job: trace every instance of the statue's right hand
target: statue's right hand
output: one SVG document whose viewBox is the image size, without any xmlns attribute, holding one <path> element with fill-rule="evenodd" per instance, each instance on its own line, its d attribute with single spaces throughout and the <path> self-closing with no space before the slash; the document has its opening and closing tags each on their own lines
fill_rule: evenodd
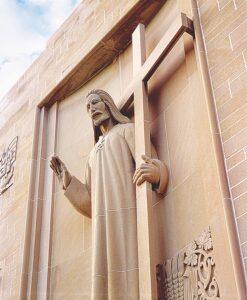
<svg viewBox="0 0 247 300">
<path fill-rule="evenodd" d="M 58 178 L 60 183 L 62 184 L 63 189 L 66 189 L 70 183 L 72 178 L 72 177 L 63 161 L 57 156 L 53 156 L 51 159 L 50 164 L 50 166 L 53 171 Z"/>
</svg>

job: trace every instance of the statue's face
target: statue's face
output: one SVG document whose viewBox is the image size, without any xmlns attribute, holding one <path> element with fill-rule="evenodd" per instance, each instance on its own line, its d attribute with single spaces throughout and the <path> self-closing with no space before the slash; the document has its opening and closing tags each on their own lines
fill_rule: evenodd
<svg viewBox="0 0 247 300">
<path fill-rule="evenodd" d="M 107 107 L 105 104 L 97 94 L 91 94 L 87 99 L 87 105 L 86 103 L 88 113 L 91 118 L 93 122 L 96 127 L 101 125 L 102 123 L 103 122 L 108 119 L 112 117 L 111 116 Z"/>
</svg>

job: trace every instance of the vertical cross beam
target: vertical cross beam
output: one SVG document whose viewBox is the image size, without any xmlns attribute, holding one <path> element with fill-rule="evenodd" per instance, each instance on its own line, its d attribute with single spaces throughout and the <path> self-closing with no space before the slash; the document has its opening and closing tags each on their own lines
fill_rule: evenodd
<svg viewBox="0 0 247 300">
<path fill-rule="evenodd" d="M 152 188 L 150 183 L 144 182 L 141 186 L 137 186 L 136 190 L 137 212 L 138 251 L 139 275 L 139 287 L 140 299 L 157 299 L 156 282 L 156 273 L 153 261 L 154 256 L 153 253 L 154 242 L 152 240 L 152 213 L 153 215 L 152 206 Z M 141 79 L 135 86 L 134 91 L 135 128 L 135 157 L 137 166 L 142 163 L 141 155 L 143 154 L 151 156 L 151 150 L 149 120 L 148 96 L 146 83 Z M 137 75 L 146 59 L 145 38 L 145 26 L 140 23 L 134 32 L 132 37 L 133 57 L 133 76 Z"/>
</svg>

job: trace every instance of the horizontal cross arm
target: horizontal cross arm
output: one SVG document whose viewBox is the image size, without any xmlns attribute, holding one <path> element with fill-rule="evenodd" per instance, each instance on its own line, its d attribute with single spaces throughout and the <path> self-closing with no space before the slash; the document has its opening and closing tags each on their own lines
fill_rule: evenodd
<svg viewBox="0 0 247 300">
<path fill-rule="evenodd" d="M 141 80 L 148 81 L 161 63 L 177 42 L 184 32 L 192 32 L 191 24 L 189 20 L 185 14 L 181 13 L 180 17 L 177 17 L 163 37 L 155 48 L 150 55 L 144 64 L 139 75 Z"/>
<path fill-rule="evenodd" d="M 174 21 L 164 35 L 158 44 L 147 59 L 138 73 L 134 78 L 128 88 L 119 105 L 119 107 L 122 111 L 128 108 L 133 100 L 133 93 L 134 89 L 138 82 L 143 81 L 147 82 L 151 77 L 163 60 L 175 45 L 181 36 L 186 32 L 191 35 L 194 36 L 193 22 L 182 12 Z"/>
</svg>

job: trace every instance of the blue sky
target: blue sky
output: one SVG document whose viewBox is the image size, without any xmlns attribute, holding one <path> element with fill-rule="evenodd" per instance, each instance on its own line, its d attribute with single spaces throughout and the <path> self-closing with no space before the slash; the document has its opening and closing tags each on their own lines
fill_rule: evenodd
<svg viewBox="0 0 247 300">
<path fill-rule="evenodd" d="M 45 48 L 46 42 L 49 38 L 59 27 L 75 8 L 82 0 L 0 0 L 0 36 L 1 40 L 0 53 L 0 101 L 8 91 L 15 83 L 18 79 Z"/>
</svg>

